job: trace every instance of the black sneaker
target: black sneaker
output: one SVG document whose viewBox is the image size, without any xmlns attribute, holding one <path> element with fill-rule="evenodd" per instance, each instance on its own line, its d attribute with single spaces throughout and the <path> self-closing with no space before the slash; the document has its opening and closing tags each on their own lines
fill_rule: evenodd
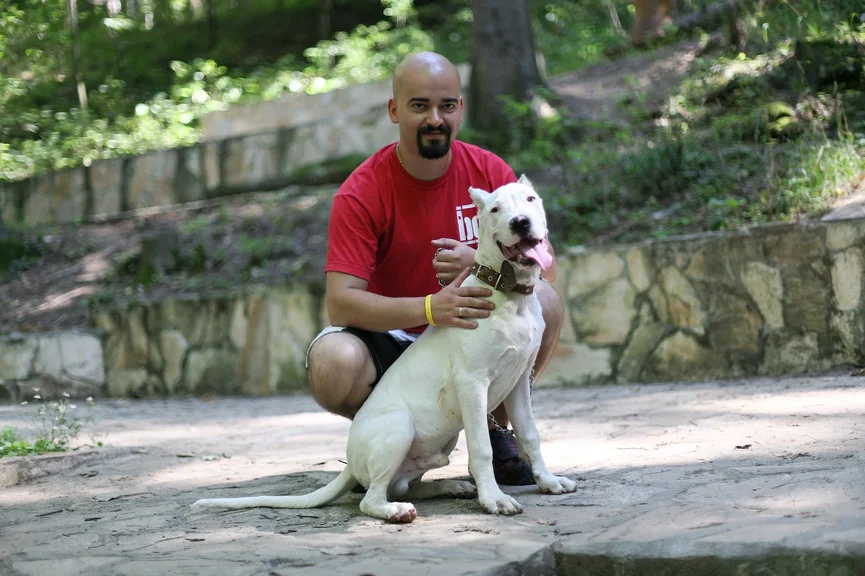
<svg viewBox="0 0 865 576">
<path fill-rule="evenodd" d="M 489 432 L 493 455 L 493 466 L 495 478 L 498 484 L 510 486 L 519 486 L 535 484 L 530 465 L 527 461 L 520 459 L 513 431 L 495 425 Z"/>
</svg>

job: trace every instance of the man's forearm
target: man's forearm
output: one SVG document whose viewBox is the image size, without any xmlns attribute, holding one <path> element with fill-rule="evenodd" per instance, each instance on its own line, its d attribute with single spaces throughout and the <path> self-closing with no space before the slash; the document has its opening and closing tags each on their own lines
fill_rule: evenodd
<svg viewBox="0 0 865 576">
<path fill-rule="evenodd" d="M 382 332 L 390 330 L 410 328 L 427 324 L 423 298 L 389 298 L 360 289 L 344 289 L 337 295 L 329 296 L 327 302 L 329 318 L 332 325 L 355 327 L 366 330 Z"/>
</svg>

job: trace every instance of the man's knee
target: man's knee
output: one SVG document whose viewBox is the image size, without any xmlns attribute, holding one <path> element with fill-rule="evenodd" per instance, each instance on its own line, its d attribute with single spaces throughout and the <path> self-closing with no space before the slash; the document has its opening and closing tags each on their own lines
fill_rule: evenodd
<svg viewBox="0 0 865 576">
<path fill-rule="evenodd" d="M 543 337 L 544 341 L 557 341 L 562 326 L 564 321 L 565 312 L 563 300 L 556 290 L 550 283 L 542 281 L 538 283 L 536 292 L 542 309 L 545 325 L 544 335 Z"/>
<path fill-rule="evenodd" d="M 371 390 L 371 385 L 375 379 L 375 369 L 367 348 L 359 338 L 345 333 L 334 333 L 323 337 L 313 345 L 309 352 L 309 378 L 311 390 L 314 398 L 322 407 L 331 412 L 346 416 L 352 416 L 359 409 Z"/>
</svg>

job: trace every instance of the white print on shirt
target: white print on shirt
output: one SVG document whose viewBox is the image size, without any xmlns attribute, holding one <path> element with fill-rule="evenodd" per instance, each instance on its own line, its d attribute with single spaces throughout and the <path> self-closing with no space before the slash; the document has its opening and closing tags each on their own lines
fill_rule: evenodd
<svg viewBox="0 0 865 576">
<path fill-rule="evenodd" d="M 479 235 L 479 222 L 477 212 L 477 208 L 473 203 L 468 205 L 458 206 L 456 208 L 457 227 L 459 232 L 459 240 L 468 245 L 477 244 Z"/>
</svg>

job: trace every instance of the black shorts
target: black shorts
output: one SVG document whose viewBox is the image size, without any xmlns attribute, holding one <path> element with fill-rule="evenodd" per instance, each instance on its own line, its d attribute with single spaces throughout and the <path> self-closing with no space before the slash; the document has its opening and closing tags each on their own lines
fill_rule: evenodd
<svg viewBox="0 0 865 576">
<path fill-rule="evenodd" d="M 364 343 L 368 350 L 375 366 L 376 376 L 373 386 L 378 383 L 385 372 L 413 342 L 408 340 L 400 340 L 386 332 L 375 332 L 355 328 L 339 327 L 328 327 L 314 339 L 309 348 L 321 337 L 329 333 L 345 332 L 356 336 Z M 307 351 L 306 367 L 309 367 L 309 351 Z"/>
<path fill-rule="evenodd" d="M 369 351 L 374 363 L 376 371 L 376 378 L 372 386 L 376 385 L 387 370 L 413 342 L 404 340 L 399 340 L 387 332 L 375 332 L 352 328 L 347 328 L 343 331 L 358 337 L 366 346 Z"/>
</svg>

